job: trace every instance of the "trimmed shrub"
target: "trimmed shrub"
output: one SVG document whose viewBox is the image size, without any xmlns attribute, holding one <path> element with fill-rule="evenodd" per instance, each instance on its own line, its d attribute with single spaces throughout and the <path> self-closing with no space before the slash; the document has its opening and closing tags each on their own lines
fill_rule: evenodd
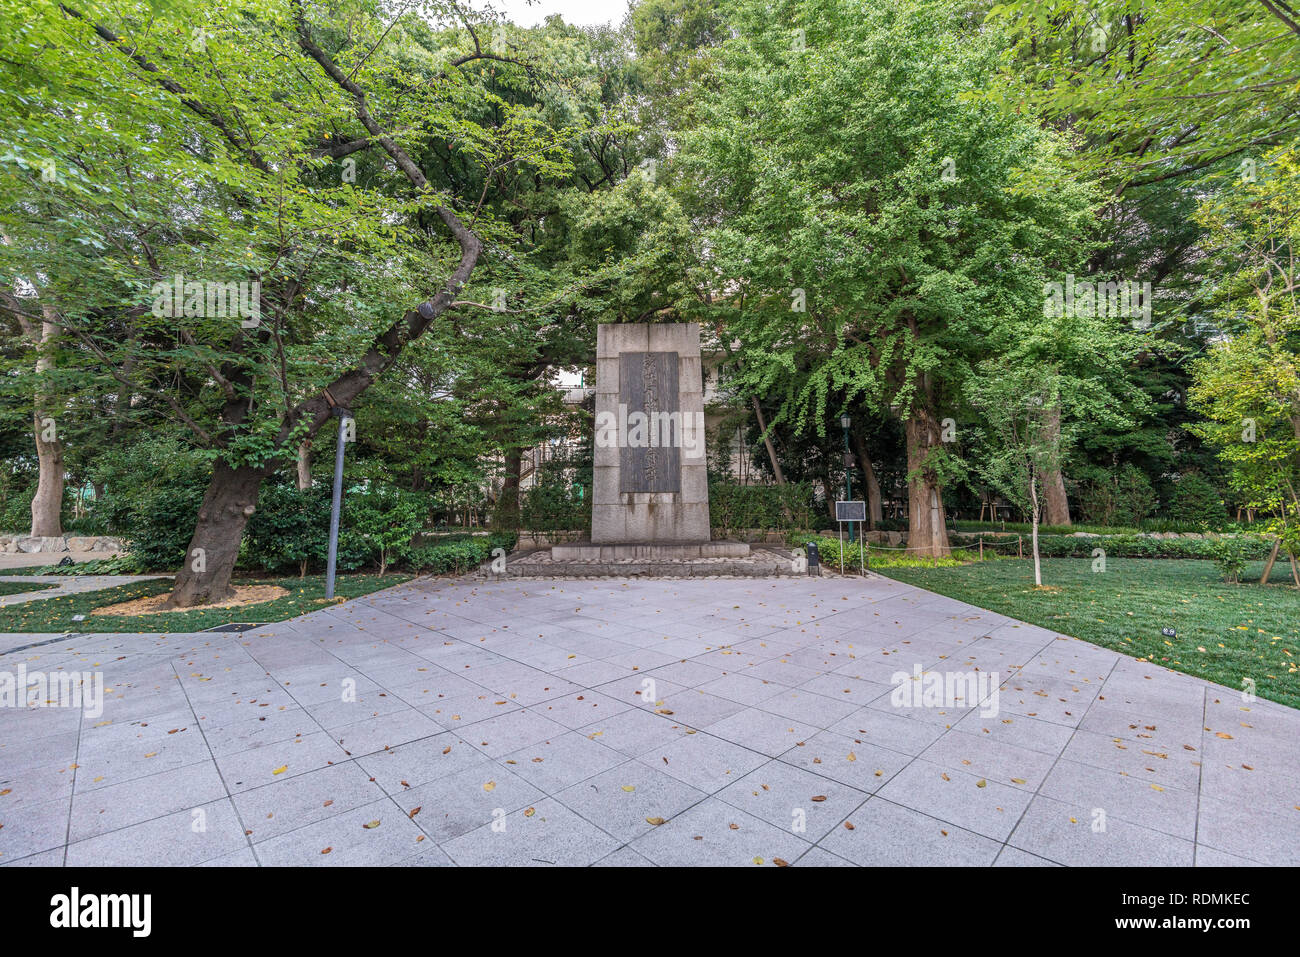
<svg viewBox="0 0 1300 957">
<path fill-rule="evenodd" d="M 806 482 L 790 483 L 783 485 L 741 485 L 729 482 L 714 481 L 709 487 L 710 522 L 713 527 L 722 529 L 724 534 L 740 529 L 783 530 L 811 528 L 816 510 L 811 483 Z"/>
<path fill-rule="evenodd" d="M 496 533 L 491 535 L 459 538 L 414 546 L 405 555 L 402 565 L 412 571 L 427 574 L 462 574 L 478 567 L 491 558 L 493 550 L 500 548 L 508 552 L 515 547 L 517 536 L 507 533 Z"/>
<path fill-rule="evenodd" d="M 547 477 L 539 484 L 521 493 L 520 500 L 521 528 L 535 535 L 553 535 L 560 532 L 580 532 L 589 530 L 591 515 L 591 503 L 589 498 L 582 497 L 574 484 L 564 479 L 562 475 L 559 479 Z"/>
<path fill-rule="evenodd" d="M 1213 484 L 1198 474 L 1190 473 L 1181 477 L 1175 486 L 1171 500 L 1166 510 L 1168 517 L 1175 521 L 1199 524 L 1217 529 L 1229 519 L 1223 499 Z"/>
</svg>

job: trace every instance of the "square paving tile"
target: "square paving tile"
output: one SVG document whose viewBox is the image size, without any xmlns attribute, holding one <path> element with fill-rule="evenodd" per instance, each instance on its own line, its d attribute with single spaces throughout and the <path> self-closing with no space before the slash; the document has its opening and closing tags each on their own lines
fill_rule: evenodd
<svg viewBox="0 0 1300 957">
<path fill-rule="evenodd" d="M 704 793 L 663 772 L 634 761 L 630 761 L 558 792 L 555 799 L 621 841 L 627 842 L 653 829 L 652 818 L 670 819 L 706 797 Z"/>
<path fill-rule="evenodd" d="M 558 736 L 529 745 L 502 758 L 515 773 L 548 794 L 552 794 L 630 760 L 627 756 L 578 732 L 564 732 Z"/>
<path fill-rule="evenodd" d="M 227 797 L 217 801 L 112 831 L 70 844 L 67 849 L 66 865 L 76 867 L 153 866 L 193 866 L 247 848 L 248 844 L 234 808 Z"/>
<path fill-rule="evenodd" d="M 952 824 L 878 798 L 872 798 L 851 813 L 817 843 L 827 851 L 861 866 L 984 866 L 992 864 L 1001 849 L 1001 843 Z"/>
<path fill-rule="evenodd" d="M 774 866 L 777 859 L 790 863 L 808 849 L 808 843 L 787 829 L 774 826 L 716 798 L 708 798 L 630 843 L 631 848 L 659 866 L 734 866 L 741 867 Z"/>
<path fill-rule="evenodd" d="M 544 799 L 534 806 L 507 815 L 492 824 L 487 824 L 444 843 L 441 848 L 460 866 L 587 866 L 603 859 L 619 848 L 619 842 L 554 799 Z"/>
<path fill-rule="evenodd" d="M 768 761 L 767 757 L 755 751 L 738 746 L 702 732 L 691 735 L 685 735 L 666 744 L 652 749 L 639 756 L 638 760 L 670 775 L 706 793 L 712 794 Z"/>
<path fill-rule="evenodd" d="M 817 842 L 867 799 L 867 793 L 781 762 L 772 761 L 716 793 L 719 799 L 778 827 L 783 827 L 810 842 Z"/>
<path fill-rule="evenodd" d="M 266 785 L 238 793 L 232 798 L 252 842 L 256 844 L 382 799 L 385 793 L 360 766 L 353 762 L 308 772 L 295 778 Z"/>
<path fill-rule="evenodd" d="M 921 759 L 917 759 L 881 788 L 878 794 L 882 798 L 1000 842 L 1005 841 L 1033 796 L 1031 792 L 985 779 L 977 775 L 946 768 Z"/>
<path fill-rule="evenodd" d="M 381 799 L 269 839 L 253 846 L 261 864 L 268 866 L 385 866 L 407 859 L 420 850 L 420 845 L 430 839 L 388 799 Z"/>
<path fill-rule="evenodd" d="M 1010 846 L 1065 865 L 1126 867 L 1157 866 L 1192 866 L 1194 846 L 1191 842 L 1107 815 L 1102 829 L 1088 804 L 1062 802 L 1040 795 L 1035 797 L 1008 840 Z"/>
</svg>

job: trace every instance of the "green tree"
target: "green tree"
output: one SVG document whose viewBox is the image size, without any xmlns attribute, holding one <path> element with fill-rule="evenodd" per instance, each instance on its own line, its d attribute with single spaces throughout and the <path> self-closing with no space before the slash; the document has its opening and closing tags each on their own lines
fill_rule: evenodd
<svg viewBox="0 0 1300 957">
<path fill-rule="evenodd" d="M 1044 280 L 1081 262 L 1095 196 L 1060 173 L 1065 141 L 977 95 L 997 62 L 1000 37 L 970 21 L 962 4 L 930 1 L 867 7 L 833 0 L 806 3 L 740 3 L 733 21 L 737 33 L 715 52 L 716 66 L 697 86 L 699 124 L 681 134 L 681 151 L 668 166 L 684 206 L 702 230 L 701 247 L 717 324 L 739 346 L 737 378 L 747 392 L 770 398 L 774 424 L 819 429 L 836 408 L 859 407 L 900 418 L 906 433 L 910 543 L 925 553 L 944 554 L 943 486 L 964 474 L 961 458 L 942 438 L 943 420 L 960 411 L 962 383 L 979 360 L 1011 346 L 1025 316 L 1042 314 Z"/>
<path fill-rule="evenodd" d="M 569 141 L 582 134 L 582 119 L 557 127 L 519 90 L 546 82 L 548 66 L 525 62 L 529 51 L 507 41 L 498 52 L 481 36 L 490 22 L 445 2 L 393 14 L 373 0 L 242 0 L 217 7 L 183 0 L 160 7 L 138 0 L 106 0 L 93 6 L 38 4 L 32 11 L 6 8 L 0 46 L 4 109 L 15 117 L 0 146 L 5 193 L 16 201 L 3 215 L 5 277 L 15 290 L 8 304 L 28 317 L 48 317 L 130 397 L 146 396 L 188 427 L 196 443 L 215 452 L 213 472 L 170 603 L 183 607 L 226 598 L 242 532 L 265 478 L 295 459 L 300 445 L 327 424 L 334 406 L 350 406 L 457 303 L 475 268 L 511 242 L 511 233 L 486 210 L 486 185 L 564 177 L 570 172 Z"/>
<path fill-rule="evenodd" d="M 1300 301 L 1300 269 L 1295 258 L 1300 236 L 1300 152 L 1293 147 L 1272 152 L 1254 183 L 1235 184 L 1206 200 L 1198 214 L 1209 232 L 1212 250 L 1223 272 L 1209 295 L 1217 306 L 1219 326 L 1227 333 L 1195 365 L 1191 399 L 1205 418 L 1191 429 L 1216 446 L 1220 457 L 1229 468 L 1229 482 L 1245 506 L 1258 508 L 1275 517 L 1275 531 L 1292 556 L 1300 552 Z"/>
</svg>

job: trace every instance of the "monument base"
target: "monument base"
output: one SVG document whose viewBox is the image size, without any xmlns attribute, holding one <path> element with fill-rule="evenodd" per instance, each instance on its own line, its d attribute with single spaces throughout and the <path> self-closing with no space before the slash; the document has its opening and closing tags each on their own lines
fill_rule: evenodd
<svg viewBox="0 0 1300 957">
<path fill-rule="evenodd" d="M 712 558 L 747 558 L 750 554 L 750 546 L 746 543 L 723 540 L 693 543 L 651 542 L 642 543 L 632 542 L 597 544 L 589 542 L 556 545 L 551 548 L 551 559 L 557 561 L 612 561 L 630 559 L 639 559 L 660 562 L 689 559 Z"/>
<path fill-rule="evenodd" d="M 800 574 L 792 553 L 777 546 L 751 546 L 735 542 L 710 542 L 706 543 L 594 545 L 582 543 L 535 549 L 510 555 L 504 572 L 507 577 L 586 578 L 710 578 L 725 577 L 764 578 L 785 577 Z M 476 575 L 485 578 L 495 578 L 499 573 L 486 564 Z M 617 558 L 609 555 L 613 550 L 621 550 Z M 726 550 L 730 554 L 719 554 L 711 549 Z M 629 554 L 638 549 L 642 554 Z"/>
</svg>

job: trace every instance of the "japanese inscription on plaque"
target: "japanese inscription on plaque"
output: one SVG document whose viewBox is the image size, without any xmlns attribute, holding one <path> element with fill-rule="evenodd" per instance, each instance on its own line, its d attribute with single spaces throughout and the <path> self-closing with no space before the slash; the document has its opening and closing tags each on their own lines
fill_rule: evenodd
<svg viewBox="0 0 1300 957">
<path fill-rule="evenodd" d="M 619 398 L 621 423 L 626 423 L 620 455 L 620 492 L 680 492 L 682 427 L 678 377 L 678 352 L 625 352 L 620 354 Z"/>
</svg>

